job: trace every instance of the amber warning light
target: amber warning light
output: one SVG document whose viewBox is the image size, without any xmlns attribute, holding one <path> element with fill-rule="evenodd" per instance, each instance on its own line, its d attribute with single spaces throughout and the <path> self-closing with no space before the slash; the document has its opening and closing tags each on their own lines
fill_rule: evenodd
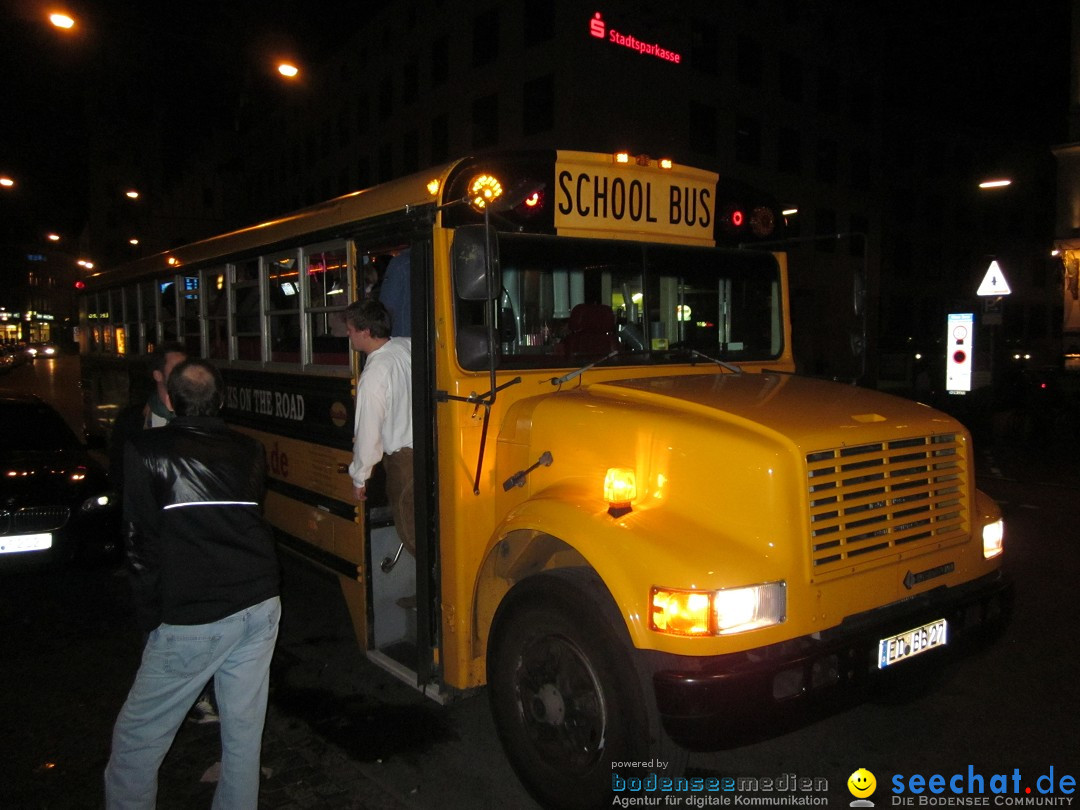
<svg viewBox="0 0 1080 810">
<path fill-rule="evenodd" d="M 631 501 L 637 497 L 636 486 L 636 474 L 633 469 L 613 467 L 607 470 L 604 482 L 604 498 L 609 503 L 608 512 L 612 517 L 619 517 L 632 511 Z"/>
</svg>

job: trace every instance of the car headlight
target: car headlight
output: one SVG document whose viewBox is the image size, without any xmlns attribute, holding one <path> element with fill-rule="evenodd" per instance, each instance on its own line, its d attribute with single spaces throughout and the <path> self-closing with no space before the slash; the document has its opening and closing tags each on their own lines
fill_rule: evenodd
<svg viewBox="0 0 1080 810">
<path fill-rule="evenodd" d="M 786 616 L 786 583 L 782 581 L 751 586 L 713 591 L 685 590 L 654 587 L 651 593 L 650 628 L 658 632 L 686 636 L 707 636 L 739 633 L 782 623 Z"/>
<path fill-rule="evenodd" d="M 1004 526 L 1003 520 L 1000 519 L 992 523 L 985 525 L 982 530 L 982 535 L 983 555 L 985 559 L 992 559 L 1003 554 Z"/>
<path fill-rule="evenodd" d="M 85 499 L 78 509 L 83 514 L 101 511 L 110 508 L 116 502 L 116 498 L 110 493 L 101 493 Z"/>
</svg>

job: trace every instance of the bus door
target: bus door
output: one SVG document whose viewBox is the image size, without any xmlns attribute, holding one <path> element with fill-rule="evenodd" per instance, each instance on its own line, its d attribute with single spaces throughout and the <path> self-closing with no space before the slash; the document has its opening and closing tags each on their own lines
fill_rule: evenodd
<svg viewBox="0 0 1080 810">
<path fill-rule="evenodd" d="M 368 657 L 403 680 L 438 698 L 438 688 L 430 685 L 435 669 L 432 604 L 436 602 L 437 580 L 433 573 L 435 553 L 431 535 L 434 464 L 431 455 L 433 426 L 431 368 L 427 348 L 431 265 L 430 231 L 425 242 L 417 238 L 356 242 L 356 288 L 358 298 L 375 298 L 383 302 L 392 316 L 392 339 L 406 337 L 412 340 L 413 408 L 413 479 L 416 556 L 404 547 L 387 494 L 385 460 L 376 466 L 363 505 L 366 556 L 368 620 Z M 362 372 L 363 359 L 357 368 Z"/>
</svg>

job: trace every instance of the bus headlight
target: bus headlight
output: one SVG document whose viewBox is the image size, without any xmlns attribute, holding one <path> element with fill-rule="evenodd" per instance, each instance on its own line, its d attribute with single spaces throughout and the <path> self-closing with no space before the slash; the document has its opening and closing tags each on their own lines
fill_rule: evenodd
<svg viewBox="0 0 1080 810">
<path fill-rule="evenodd" d="M 650 628 L 656 631 L 683 636 L 706 636 L 738 633 L 782 623 L 786 616 L 786 582 L 775 582 L 752 586 L 714 591 L 692 591 L 653 587 L 651 594 Z"/>
<path fill-rule="evenodd" d="M 1000 519 L 992 523 L 985 525 L 982 530 L 982 535 L 983 555 L 985 559 L 992 559 L 1002 554 L 1003 550 L 1004 528 L 1003 520 Z"/>
</svg>

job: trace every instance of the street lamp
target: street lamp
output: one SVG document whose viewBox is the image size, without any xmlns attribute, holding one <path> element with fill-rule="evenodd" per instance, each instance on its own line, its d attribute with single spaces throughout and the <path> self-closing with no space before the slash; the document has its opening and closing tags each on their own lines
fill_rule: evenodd
<svg viewBox="0 0 1080 810">
<path fill-rule="evenodd" d="M 62 12 L 54 12 L 49 14 L 48 19 L 53 26 L 64 30 L 70 30 L 74 28 L 75 24 L 75 20 L 67 14 Z"/>
<path fill-rule="evenodd" d="M 288 62 L 281 62 L 277 67 L 277 72 L 283 77 L 291 79 L 296 78 L 299 74 L 299 68 L 293 64 Z"/>
<path fill-rule="evenodd" d="M 1012 182 L 1011 179 L 1002 178 L 984 181 L 979 183 L 979 188 L 983 189 L 1000 188 L 1009 186 Z"/>
<path fill-rule="evenodd" d="M 15 181 L 11 178 L 7 176 L 0 176 L 0 187 L 7 188 L 11 188 L 15 186 Z"/>
</svg>

